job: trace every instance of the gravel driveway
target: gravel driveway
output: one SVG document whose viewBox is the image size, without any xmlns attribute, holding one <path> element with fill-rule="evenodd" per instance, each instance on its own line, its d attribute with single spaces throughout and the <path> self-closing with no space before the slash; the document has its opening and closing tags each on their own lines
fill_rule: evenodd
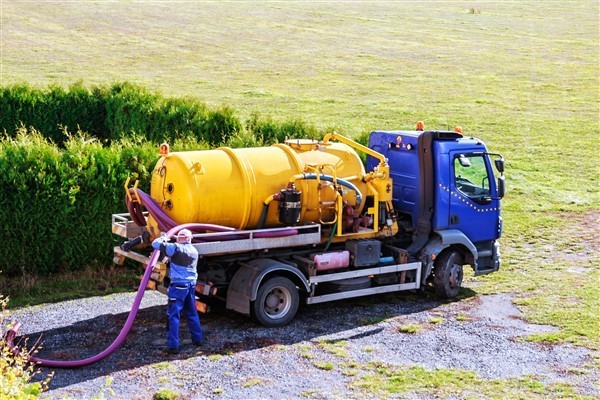
<svg viewBox="0 0 600 400">
<path fill-rule="evenodd" d="M 445 368 L 473 370 L 486 379 L 516 377 L 532 373 L 548 382 L 565 382 L 573 385 L 579 393 L 594 396 L 599 375 L 596 369 L 584 374 L 571 373 L 592 363 L 593 352 L 585 348 L 568 345 L 545 345 L 518 340 L 518 337 L 555 328 L 528 324 L 519 318 L 520 313 L 512 304 L 510 295 L 474 296 L 461 301 L 442 303 L 425 295 L 387 295 L 383 297 L 351 300 L 301 308 L 295 320 L 287 327 L 266 329 L 241 316 L 224 309 L 201 317 L 206 339 L 202 349 L 192 347 L 186 325 L 182 324 L 182 353 L 176 356 L 162 353 L 165 343 L 165 297 L 157 292 L 147 292 L 133 328 L 122 347 L 103 361 L 81 369 L 56 371 L 47 397 L 84 399 L 99 395 L 114 398 L 149 399 L 161 388 L 170 388 L 185 398 L 251 399 L 263 398 L 362 398 L 371 396 L 352 388 L 351 382 L 358 377 L 344 373 L 344 365 L 360 365 L 374 361 L 397 365 L 419 365 L 428 369 Z M 124 293 L 37 306 L 13 311 L 12 316 L 23 325 L 21 334 L 30 336 L 30 342 L 42 335 L 44 346 L 38 355 L 43 358 L 77 359 L 92 356 L 108 346 L 123 326 L 135 293 Z M 413 334 L 400 332 L 398 328 L 408 324 L 420 325 L 421 330 Z M 113 396 L 105 389 L 107 377 L 112 377 Z M 333 369 L 322 367 L 329 362 Z M 50 371 L 42 368 L 42 376 Z"/>
</svg>

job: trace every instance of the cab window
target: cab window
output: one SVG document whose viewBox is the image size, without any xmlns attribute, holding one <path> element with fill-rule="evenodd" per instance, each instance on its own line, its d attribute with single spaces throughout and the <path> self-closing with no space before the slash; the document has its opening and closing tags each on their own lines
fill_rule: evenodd
<svg viewBox="0 0 600 400">
<path fill-rule="evenodd" d="M 458 191 L 472 200 L 480 204 L 486 204 L 491 201 L 490 190 L 490 181 L 487 170 L 485 160 L 483 155 L 465 155 L 461 154 L 454 159 L 454 168 L 455 184 Z"/>
</svg>

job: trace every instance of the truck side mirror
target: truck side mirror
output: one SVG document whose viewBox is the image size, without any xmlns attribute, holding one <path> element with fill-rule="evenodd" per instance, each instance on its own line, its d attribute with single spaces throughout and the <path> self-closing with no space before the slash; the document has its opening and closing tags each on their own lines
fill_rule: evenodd
<svg viewBox="0 0 600 400">
<path fill-rule="evenodd" d="M 461 154 L 458 159 L 461 166 L 464 167 L 470 167 L 471 165 L 470 160 L 463 154 Z"/>
<path fill-rule="evenodd" d="M 504 176 L 499 176 L 501 177 L 498 177 L 497 185 L 498 195 L 499 198 L 503 198 L 505 194 L 505 180 Z"/>
<path fill-rule="evenodd" d="M 505 172 L 504 171 L 504 158 L 496 158 L 494 161 L 496 169 L 501 173 Z"/>
</svg>

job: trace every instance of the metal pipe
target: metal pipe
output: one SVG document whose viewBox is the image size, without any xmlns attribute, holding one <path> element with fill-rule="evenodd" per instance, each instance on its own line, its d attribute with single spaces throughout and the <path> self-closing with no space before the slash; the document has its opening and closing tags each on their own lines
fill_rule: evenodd
<svg viewBox="0 0 600 400">
<path fill-rule="evenodd" d="M 262 229 L 264 226 L 268 212 L 269 206 L 269 204 L 263 204 L 259 221 L 257 227 L 258 229 Z"/>
<path fill-rule="evenodd" d="M 328 143 L 330 140 L 334 139 L 339 141 L 376 158 L 380 161 L 380 164 L 387 164 L 387 160 L 384 155 L 363 145 L 341 135 L 334 132 L 335 133 L 330 133 L 326 135 L 323 140 L 324 143 Z"/>
</svg>

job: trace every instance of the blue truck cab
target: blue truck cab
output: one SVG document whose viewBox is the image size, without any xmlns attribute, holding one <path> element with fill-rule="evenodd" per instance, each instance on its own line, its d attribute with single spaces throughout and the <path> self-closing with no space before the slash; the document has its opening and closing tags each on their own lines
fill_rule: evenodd
<svg viewBox="0 0 600 400">
<path fill-rule="evenodd" d="M 500 154 L 489 153 L 483 141 L 451 131 L 375 131 L 370 134 L 369 147 L 387 157 L 393 184 L 393 203 L 402 237 L 411 256 L 422 261 L 425 269 L 421 275 L 423 282 L 432 274 L 437 293 L 448 298 L 456 296 L 462 279 L 462 264 L 470 264 L 477 275 L 498 271 L 501 261 L 498 241 L 502 233 L 502 223 L 500 201 L 504 194 L 504 160 Z M 379 161 L 369 156 L 366 161 L 368 169 L 376 168 Z M 493 164 L 489 156 L 495 156 Z M 494 170 L 500 173 L 495 177 Z"/>
</svg>

